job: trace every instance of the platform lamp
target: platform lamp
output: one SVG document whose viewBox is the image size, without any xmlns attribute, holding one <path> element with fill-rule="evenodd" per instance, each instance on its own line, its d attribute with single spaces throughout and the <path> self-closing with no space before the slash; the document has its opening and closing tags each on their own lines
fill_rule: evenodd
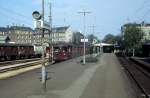
<svg viewBox="0 0 150 98">
<path fill-rule="evenodd" d="M 32 14 L 33 18 L 37 21 L 40 21 L 41 19 L 42 22 L 41 21 L 40 28 L 42 31 L 42 45 L 43 49 L 42 58 L 43 60 L 41 70 L 42 77 L 41 78 L 41 83 L 42 81 L 44 91 L 46 91 L 46 70 L 45 63 L 44 50 L 44 28 L 41 26 L 44 24 L 41 24 L 44 23 L 44 17 L 43 13 L 41 14 L 40 12 L 36 11 L 35 10 Z"/>
</svg>

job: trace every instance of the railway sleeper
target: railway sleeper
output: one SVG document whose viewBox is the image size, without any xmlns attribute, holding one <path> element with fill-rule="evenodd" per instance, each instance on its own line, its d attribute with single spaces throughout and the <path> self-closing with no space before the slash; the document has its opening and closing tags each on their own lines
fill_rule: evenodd
<svg viewBox="0 0 150 98">
<path fill-rule="evenodd" d="M 149 77 L 143 73 L 144 70 L 140 68 L 140 66 L 134 63 L 128 59 L 124 59 L 126 58 L 120 60 L 126 70 L 127 70 L 131 77 L 135 82 L 138 87 L 141 91 L 142 93 L 140 97 L 141 98 L 150 98 L 150 87 L 149 80 L 150 82 L 150 77 Z"/>
<path fill-rule="evenodd" d="M 23 68 L 30 67 L 31 66 L 35 66 L 39 64 L 39 62 L 37 62 L 35 63 L 27 64 L 16 66 L 3 69 L 0 70 L 0 73 L 9 72 L 7 71 L 17 70 Z"/>
</svg>

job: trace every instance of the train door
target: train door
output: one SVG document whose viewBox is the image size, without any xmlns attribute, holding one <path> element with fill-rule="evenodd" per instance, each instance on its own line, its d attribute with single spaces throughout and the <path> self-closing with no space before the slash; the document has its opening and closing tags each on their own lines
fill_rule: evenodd
<svg viewBox="0 0 150 98">
<path fill-rule="evenodd" d="M 63 60 L 67 60 L 69 57 L 68 47 L 67 46 L 63 46 L 61 49 L 61 57 Z"/>
<path fill-rule="evenodd" d="M 4 59 L 4 47 L 2 46 L 0 46 L 0 60 Z"/>
<path fill-rule="evenodd" d="M 74 47 L 71 46 L 69 46 L 67 47 L 68 59 L 71 59 L 73 57 L 72 52 L 72 48 Z"/>
</svg>

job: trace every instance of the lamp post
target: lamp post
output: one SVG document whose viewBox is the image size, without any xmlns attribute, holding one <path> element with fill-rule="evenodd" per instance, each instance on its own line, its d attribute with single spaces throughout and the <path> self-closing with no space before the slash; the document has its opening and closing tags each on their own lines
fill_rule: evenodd
<svg viewBox="0 0 150 98">
<path fill-rule="evenodd" d="M 42 10 L 41 15 L 38 11 L 34 11 L 32 14 L 33 18 L 37 21 L 41 21 L 40 28 L 39 28 L 42 32 L 42 37 L 41 35 L 42 40 L 42 42 L 41 40 L 43 50 L 42 55 L 42 61 L 43 59 L 41 70 L 41 77 L 42 75 L 41 79 L 41 83 L 42 81 L 44 91 L 46 91 L 46 72 L 45 61 L 44 52 L 45 54 L 44 40 L 44 0 L 42 0 Z"/>
<path fill-rule="evenodd" d="M 49 3 L 49 11 L 50 9 L 49 16 L 49 22 L 50 26 L 49 29 L 50 27 L 49 34 L 49 43 L 51 43 L 51 61 L 52 65 L 54 61 L 53 60 L 53 37 L 52 24 L 52 3 Z M 50 61 L 50 54 L 49 55 L 49 63 Z M 48 51 L 50 52 L 50 50 Z M 49 45 L 50 47 L 50 44 Z"/>
<path fill-rule="evenodd" d="M 84 49 L 83 60 L 83 64 L 87 63 L 86 62 L 85 55 L 86 55 L 85 46 L 85 38 L 86 26 L 86 14 L 90 14 L 91 12 L 83 10 L 83 11 L 77 13 L 82 14 L 83 14 L 83 27 L 84 31 L 83 29 L 84 35 Z"/>
<path fill-rule="evenodd" d="M 41 12 L 42 17 L 41 18 L 43 27 L 41 28 L 42 30 L 42 46 L 43 50 L 42 57 L 43 61 L 42 66 L 41 72 L 42 70 L 42 82 L 44 91 L 46 91 L 46 73 L 45 60 L 44 53 L 45 49 L 44 44 L 44 0 L 42 0 L 42 14 Z"/>
</svg>

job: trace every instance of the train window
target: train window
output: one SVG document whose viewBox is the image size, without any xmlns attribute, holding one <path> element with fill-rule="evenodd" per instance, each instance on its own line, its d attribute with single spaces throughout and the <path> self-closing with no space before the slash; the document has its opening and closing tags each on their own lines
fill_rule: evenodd
<svg viewBox="0 0 150 98">
<path fill-rule="evenodd" d="M 67 51 L 63 50 L 61 51 L 65 52 Z"/>
<path fill-rule="evenodd" d="M 68 52 L 71 52 L 71 48 L 70 49 L 69 47 Z"/>
<path fill-rule="evenodd" d="M 59 49 L 55 49 L 54 52 L 59 52 Z"/>
<path fill-rule="evenodd" d="M 58 53 L 60 51 L 59 47 L 55 47 L 54 50 L 55 53 Z"/>
<path fill-rule="evenodd" d="M 63 52 L 67 52 L 67 47 L 63 47 Z"/>
<path fill-rule="evenodd" d="M 1 50 L 3 50 L 3 47 L 0 47 Z"/>
</svg>

